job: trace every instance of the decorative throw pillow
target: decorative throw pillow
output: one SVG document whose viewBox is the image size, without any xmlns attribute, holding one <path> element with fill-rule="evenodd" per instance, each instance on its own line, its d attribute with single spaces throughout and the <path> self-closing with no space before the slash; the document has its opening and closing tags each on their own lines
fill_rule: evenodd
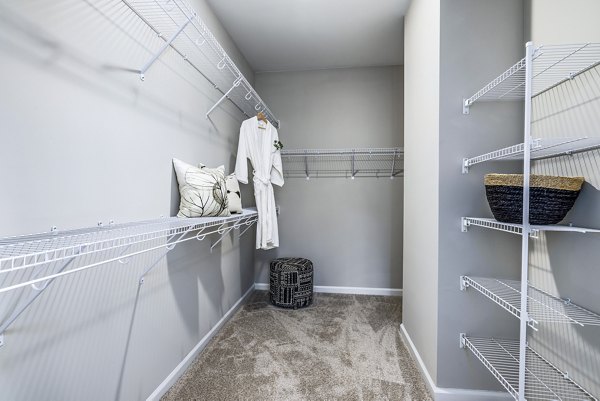
<svg viewBox="0 0 600 401">
<path fill-rule="evenodd" d="M 177 159 L 173 159 L 173 163 L 179 185 L 180 199 L 180 209 L 177 217 L 225 216 L 230 216 L 224 171 L 224 166 L 214 169 L 210 169 L 203 166 L 199 168 Z"/>
<path fill-rule="evenodd" d="M 242 209 L 241 194 L 239 184 L 234 172 L 226 177 L 226 183 L 228 199 L 229 209 L 231 213 L 242 213 Z"/>
</svg>

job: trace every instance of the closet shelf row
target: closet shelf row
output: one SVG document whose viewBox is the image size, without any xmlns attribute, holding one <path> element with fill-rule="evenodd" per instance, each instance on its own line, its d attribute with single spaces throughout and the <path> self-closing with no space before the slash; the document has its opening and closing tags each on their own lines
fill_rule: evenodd
<svg viewBox="0 0 600 401">
<path fill-rule="evenodd" d="M 545 45 L 537 47 L 533 54 L 532 77 L 532 96 L 536 96 L 594 67 L 600 63 L 600 43 L 586 43 L 573 45 Z M 506 100 L 519 100 L 524 98 L 526 85 L 526 58 L 523 58 L 499 76 L 471 96 L 463 101 L 463 113 L 468 115 L 470 106 L 477 101 Z"/>
<path fill-rule="evenodd" d="M 403 175 L 403 159 L 404 153 L 402 148 L 365 148 L 361 149 L 304 149 L 282 150 L 281 154 L 284 172 L 284 176 L 288 178 L 323 178 L 342 177 L 354 179 L 356 177 L 394 178 Z"/>
<path fill-rule="evenodd" d="M 600 138 L 579 137 L 581 138 L 539 138 L 533 139 L 530 146 L 531 152 L 531 160 L 537 160 L 579 153 L 600 148 Z M 524 149 L 525 145 L 523 142 L 519 144 L 507 147 L 484 154 L 470 158 L 464 158 L 462 164 L 462 170 L 463 174 L 468 173 L 471 166 L 481 163 L 496 160 L 523 160 Z"/>
<path fill-rule="evenodd" d="M 600 315 L 574 304 L 567 300 L 556 297 L 529 284 L 528 289 L 528 325 L 536 331 L 538 322 L 569 324 L 600 326 Z M 518 318 L 521 317 L 520 301 L 521 297 L 521 282 L 514 280 L 503 280 L 490 278 L 461 276 L 461 291 L 471 287 L 476 290 Z"/>
<path fill-rule="evenodd" d="M 219 104 L 228 99 L 247 117 L 251 117 L 258 112 L 263 112 L 272 124 L 279 128 L 279 122 L 266 104 L 250 84 L 196 12 L 187 1 L 181 0 L 155 1 L 145 0 L 120 0 L 165 42 L 152 53 L 146 62 L 137 71 L 143 81 L 151 67 L 169 47 L 184 59 L 191 67 L 207 79 L 222 95 L 215 105 L 205 114 L 208 118 Z"/>
<path fill-rule="evenodd" d="M 527 345 L 526 350 L 525 399 L 532 400 L 598 400 L 569 378 L 568 374 L 563 372 Z M 502 339 L 471 337 L 461 333 L 460 342 L 462 347 L 471 351 L 514 398 L 518 400 L 519 388 L 519 341 Z"/>
<path fill-rule="evenodd" d="M 52 279 L 112 262 L 127 263 L 129 258 L 149 251 L 163 249 L 170 251 L 176 244 L 194 239 L 203 240 L 207 235 L 217 233 L 221 235 L 221 239 L 213 243 L 213 247 L 228 233 L 235 229 L 248 228 L 255 223 L 258 217 L 257 210 L 253 209 L 244 209 L 242 213 L 224 217 L 179 218 L 175 217 L 73 230 L 61 232 L 55 231 L 47 233 L 0 239 L 0 293 L 32 285 L 34 289 L 38 284 Z"/>
<path fill-rule="evenodd" d="M 494 219 L 490 218 L 464 217 L 461 220 L 462 231 L 466 232 L 470 226 L 475 226 L 522 235 L 523 231 L 523 226 L 520 224 L 508 223 L 500 222 Z M 578 227 L 567 225 L 530 225 L 530 236 L 534 238 L 538 237 L 540 231 L 570 232 L 583 233 L 600 233 L 600 230 L 590 228 Z"/>
</svg>

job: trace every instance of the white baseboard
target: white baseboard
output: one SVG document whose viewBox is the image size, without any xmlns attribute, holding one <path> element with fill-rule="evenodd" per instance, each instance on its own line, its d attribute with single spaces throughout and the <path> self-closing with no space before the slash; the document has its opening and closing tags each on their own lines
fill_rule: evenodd
<svg viewBox="0 0 600 401">
<path fill-rule="evenodd" d="M 384 288 L 358 287 L 323 286 L 314 286 L 313 290 L 317 293 L 328 293 L 345 294 L 368 295 L 397 296 L 402 296 L 402 289 Z M 269 283 L 255 283 L 255 290 L 269 290 Z"/>
<path fill-rule="evenodd" d="M 246 292 L 224 315 L 216 324 L 198 343 L 164 380 L 147 399 L 147 401 L 152 401 L 159 400 L 173 385 L 186 370 L 195 359 L 222 327 L 242 305 L 255 288 L 253 284 Z"/>
<path fill-rule="evenodd" d="M 401 335 L 408 347 L 411 354 L 416 361 L 423 377 L 430 392 L 433 396 L 435 401 L 506 401 L 514 399 L 506 392 L 477 390 L 449 388 L 441 388 L 436 386 L 423 361 L 419 353 L 411 339 L 403 324 L 401 324 Z"/>
</svg>

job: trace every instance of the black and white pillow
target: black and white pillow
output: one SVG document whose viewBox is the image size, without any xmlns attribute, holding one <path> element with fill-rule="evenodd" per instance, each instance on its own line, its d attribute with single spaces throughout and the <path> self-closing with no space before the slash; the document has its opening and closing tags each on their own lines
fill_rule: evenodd
<svg viewBox="0 0 600 401">
<path fill-rule="evenodd" d="M 231 213 L 242 213 L 242 207 L 241 194 L 239 184 L 234 172 L 226 177 L 226 183 L 229 209 Z"/>
<path fill-rule="evenodd" d="M 206 168 L 206 166 L 196 167 L 177 159 L 173 159 L 173 163 L 179 185 L 180 199 L 181 197 L 178 217 L 226 216 L 230 215 L 228 204 L 227 188 L 225 183 L 224 166 L 221 166 L 215 169 Z"/>
</svg>

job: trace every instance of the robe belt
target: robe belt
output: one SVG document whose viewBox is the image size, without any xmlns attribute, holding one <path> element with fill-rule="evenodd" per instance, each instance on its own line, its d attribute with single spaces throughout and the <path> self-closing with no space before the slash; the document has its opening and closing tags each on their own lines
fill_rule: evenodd
<svg viewBox="0 0 600 401">
<path fill-rule="evenodd" d="M 271 182 L 270 178 L 268 179 L 263 179 L 256 175 L 253 176 L 253 181 L 255 185 L 260 183 L 261 184 L 265 186 L 267 186 L 271 184 Z"/>
</svg>

